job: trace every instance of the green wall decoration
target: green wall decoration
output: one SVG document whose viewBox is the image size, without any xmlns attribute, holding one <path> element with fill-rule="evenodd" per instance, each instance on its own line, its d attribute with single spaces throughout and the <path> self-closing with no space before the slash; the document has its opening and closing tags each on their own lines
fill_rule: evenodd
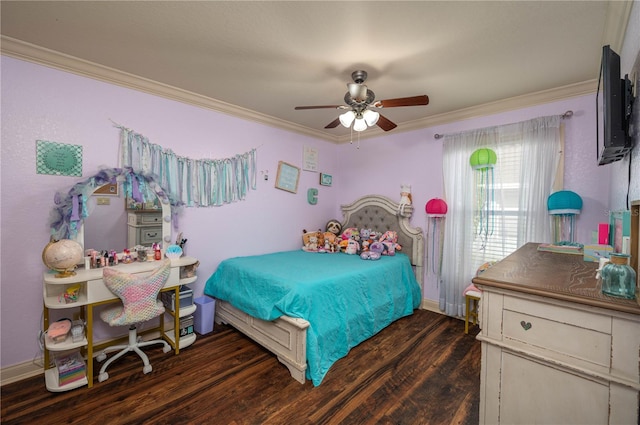
<svg viewBox="0 0 640 425">
<path fill-rule="evenodd" d="M 65 144 L 41 140 L 36 140 L 36 170 L 37 174 L 45 174 L 65 176 L 82 176 L 82 159 L 83 147 L 80 145 L 75 145 Z"/>
<path fill-rule="evenodd" d="M 312 205 L 316 205 L 318 201 L 317 197 L 318 193 L 318 189 L 316 188 L 309 188 L 307 192 L 307 197 L 308 203 Z"/>
</svg>

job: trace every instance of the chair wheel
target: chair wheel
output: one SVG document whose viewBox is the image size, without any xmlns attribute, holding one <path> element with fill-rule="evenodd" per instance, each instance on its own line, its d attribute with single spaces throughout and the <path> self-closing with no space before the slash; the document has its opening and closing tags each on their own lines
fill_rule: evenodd
<svg viewBox="0 0 640 425">
<path fill-rule="evenodd" d="M 164 345 L 163 348 L 163 352 L 166 353 L 170 352 L 173 349 L 168 345 Z"/>
<path fill-rule="evenodd" d="M 108 373 L 106 372 L 104 372 L 99 374 L 98 379 L 99 382 L 102 382 L 108 379 L 109 377 Z"/>
<path fill-rule="evenodd" d="M 146 374 L 150 373 L 152 370 L 152 366 L 150 365 L 145 365 L 143 368 L 143 373 Z"/>
<path fill-rule="evenodd" d="M 107 357 L 105 353 L 103 352 L 96 356 L 96 360 L 99 362 L 105 361 Z"/>
</svg>

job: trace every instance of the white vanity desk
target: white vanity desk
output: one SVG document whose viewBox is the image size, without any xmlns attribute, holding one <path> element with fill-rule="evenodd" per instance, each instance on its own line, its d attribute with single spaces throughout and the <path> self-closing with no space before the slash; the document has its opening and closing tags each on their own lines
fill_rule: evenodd
<svg viewBox="0 0 640 425">
<path fill-rule="evenodd" d="M 64 391 L 86 385 L 92 388 L 93 380 L 93 355 L 99 346 L 94 346 L 93 339 L 93 307 L 120 300 L 105 286 L 102 277 L 103 269 L 87 269 L 81 268 L 76 271 L 76 275 L 64 278 L 55 278 L 55 272 L 45 272 L 43 279 L 44 320 L 44 329 L 48 329 L 49 323 L 49 309 L 73 309 L 80 308 L 80 313 L 86 324 L 86 336 L 83 341 L 73 343 L 70 335 L 65 342 L 53 343 L 45 337 L 44 363 L 45 367 L 45 380 L 49 391 Z M 61 387 L 58 386 L 56 368 L 50 366 L 50 351 L 65 351 L 79 348 L 86 348 L 87 370 L 87 378 Z M 172 314 L 174 323 L 172 329 L 165 332 L 164 325 L 164 318 L 161 318 L 159 327 L 146 331 L 147 332 L 159 330 L 162 336 L 175 350 L 175 354 L 179 353 L 180 348 L 191 344 L 195 338 L 195 334 L 189 339 L 179 338 L 179 323 L 180 317 L 193 313 L 194 305 L 180 311 L 178 301 L 175 308 L 175 314 L 168 311 L 164 314 Z M 162 291 L 175 291 L 175 299 L 179 301 L 179 287 L 193 282 L 198 278 L 194 275 L 181 278 L 181 270 L 184 277 L 184 267 L 194 266 L 197 262 L 196 258 L 186 256 L 171 260 L 171 270 L 170 275 Z M 132 274 L 142 273 L 148 273 L 160 266 L 161 260 L 150 262 L 136 262 L 114 266 L 120 271 Z M 60 296 L 67 288 L 80 283 L 80 289 L 78 300 L 72 303 L 66 303 Z"/>
</svg>

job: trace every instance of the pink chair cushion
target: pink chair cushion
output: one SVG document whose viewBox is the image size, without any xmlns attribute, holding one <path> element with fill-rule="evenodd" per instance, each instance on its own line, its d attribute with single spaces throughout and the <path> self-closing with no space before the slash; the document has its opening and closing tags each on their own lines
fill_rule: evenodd
<svg viewBox="0 0 640 425">
<path fill-rule="evenodd" d="M 165 284 L 171 271 L 171 260 L 166 260 L 163 264 L 149 275 L 131 274 L 118 271 L 114 268 L 108 267 L 103 270 L 103 277 L 105 285 L 122 300 L 123 305 L 106 310 L 100 313 L 100 317 L 111 326 L 129 325 L 146 321 L 158 316 L 165 311 L 163 304 L 157 298 L 159 292 Z"/>
</svg>

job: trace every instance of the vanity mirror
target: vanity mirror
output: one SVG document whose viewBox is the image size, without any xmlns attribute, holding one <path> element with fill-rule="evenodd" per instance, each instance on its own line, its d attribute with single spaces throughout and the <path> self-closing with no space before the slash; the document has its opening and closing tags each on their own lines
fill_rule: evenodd
<svg viewBox="0 0 640 425">
<path fill-rule="evenodd" d="M 134 172 L 131 168 L 113 168 L 102 170 L 95 175 L 75 184 L 68 192 L 58 192 L 55 196 L 55 206 L 51 213 L 50 221 L 51 233 L 54 239 L 72 239 L 77 241 L 86 249 L 114 249 L 120 251 L 124 248 L 131 248 L 127 232 L 127 215 L 124 198 L 128 198 L 143 204 L 151 202 L 162 207 L 154 211 L 155 229 L 162 234 L 155 236 L 162 245 L 162 254 L 171 241 L 171 207 L 169 199 L 163 189 L 152 176 Z M 104 186 L 116 184 L 118 196 L 105 196 L 103 192 L 93 196 L 97 188 L 99 193 Z M 114 234 L 116 238 L 104 238 L 106 234 Z M 119 244 L 116 246 L 101 246 L 104 244 Z"/>
</svg>

